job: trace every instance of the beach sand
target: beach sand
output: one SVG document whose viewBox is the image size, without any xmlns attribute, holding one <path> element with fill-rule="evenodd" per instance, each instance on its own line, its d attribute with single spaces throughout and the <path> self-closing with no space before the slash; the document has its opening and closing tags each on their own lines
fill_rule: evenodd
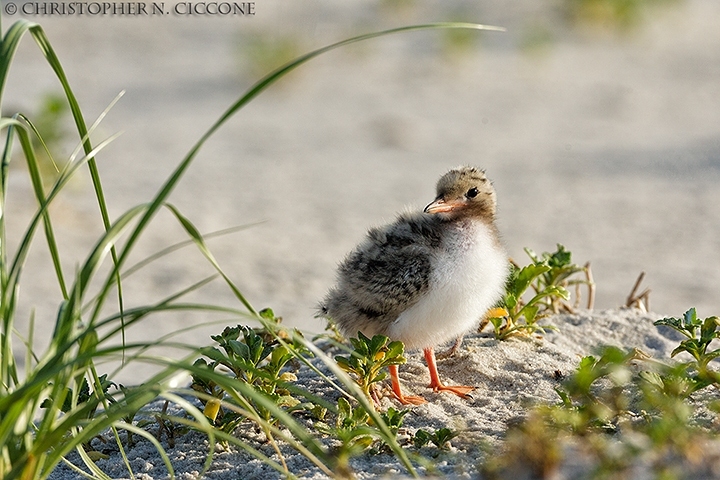
<svg viewBox="0 0 720 480">
<path fill-rule="evenodd" d="M 628 351 L 636 348 L 656 359 L 667 360 L 678 341 L 678 334 L 667 328 L 652 325 L 659 316 L 630 309 L 553 315 L 542 322 L 558 328 L 541 337 L 497 341 L 488 333 L 467 336 L 457 354 L 439 362 L 440 376 L 450 384 L 457 383 L 478 386 L 469 401 L 447 393 L 433 393 L 426 388 L 429 378 L 421 353 L 417 352 L 408 354 L 408 363 L 400 367 L 400 377 L 406 392 L 423 395 L 429 403 L 411 407 L 411 412 L 405 416 L 398 438 L 407 454 L 419 453 L 431 459 L 431 467 L 415 464 L 420 473 L 452 478 L 478 478 L 480 465 L 503 440 L 508 426 L 525 417 L 533 406 L 558 403 L 560 399 L 554 389 L 560 385 L 561 379 L 573 373 L 582 357 L 596 353 L 603 346 L 616 346 Z M 237 478 L 248 479 L 283 478 L 278 472 L 236 448 L 221 448 L 204 478 L 213 479 Z M 174 447 L 169 447 L 165 438 L 162 443 L 172 461 L 177 479 L 198 479 L 208 452 L 207 438 L 198 432 L 176 438 Z M 397 458 L 389 454 L 373 454 L 366 452 L 350 462 L 358 478 L 395 478 L 407 476 L 407 472 Z M 150 442 L 140 440 L 136 446 L 128 449 L 127 455 L 136 477 L 143 480 L 168 478 L 167 468 Z M 444 426 L 460 432 L 446 453 L 430 445 L 419 450 L 412 445 L 412 437 L 419 428 L 431 432 Z M 128 478 L 127 470 L 112 440 L 108 437 L 107 442 L 94 441 L 93 446 L 110 457 L 97 465 L 113 478 Z M 284 445 L 282 452 L 291 471 L 300 478 L 319 479 L 328 477 L 298 452 Z M 335 402 L 339 394 L 304 366 L 297 374 L 299 384 L 327 400 Z M 278 462 L 278 457 L 255 429 L 241 427 L 238 435 Z M 51 480 L 69 480 L 77 475 L 62 466 L 53 473 Z M 381 409 L 402 407 L 388 396 L 383 399 Z M 578 459 L 573 456 L 565 461 L 577 468 Z M 159 410 L 163 402 L 156 402 L 149 409 Z M 318 360 L 317 364 L 325 373 L 331 374 Z M 172 405 L 169 412 L 180 413 Z M 389 381 L 384 387 L 389 391 Z"/>
</svg>

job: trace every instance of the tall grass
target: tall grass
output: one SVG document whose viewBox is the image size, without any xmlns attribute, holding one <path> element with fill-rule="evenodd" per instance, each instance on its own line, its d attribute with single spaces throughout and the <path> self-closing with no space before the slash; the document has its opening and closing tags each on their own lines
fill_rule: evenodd
<svg viewBox="0 0 720 480">
<path fill-rule="evenodd" d="M 44 188 L 32 137 L 45 144 L 30 119 L 21 114 L 0 117 L 0 131 L 5 131 L 0 170 L 0 317 L 2 324 L 0 345 L 0 478 L 45 479 L 73 449 L 82 458 L 85 468 L 81 474 L 93 478 L 108 478 L 82 447 L 97 435 L 111 428 L 122 454 L 123 446 L 118 430 L 123 429 L 153 441 L 172 475 L 172 465 L 158 441 L 129 421 L 142 406 L 160 397 L 181 405 L 190 417 L 172 418 L 208 434 L 210 449 L 206 469 L 209 465 L 217 438 L 242 448 L 293 479 L 283 462 L 270 459 L 250 445 L 213 427 L 203 413 L 178 393 L 192 393 L 175 384 L 174 377 L 179 371 L 207 374 L 226 390 L 251 399 L 279 420 L 282 429 L 262 419 L 250 405 L 234 402 L 225 405 L 260 425 L 263 430 L 298 450 L 327 474 L 333 477 L 333 457 L 317 438 L 281 408 L 247 385 L 223 375 L 201 371 L 191 362 L 198 354 L 197 346 L 174 344 L 164 339 L 127 344 L 124 336 L 125 328 L 160 312 L 191 310 L 223 312 L 234 317 L 266 322 L 215 260 L 197 227 L 166 201 L 206 141 L 231 117 L 282 76 L 321 54 L 349 44 L 389 34 L 436 28 L 498 29 L 474 24 L 433 24 L 404 27 L 350 38 L 305 54 L 266 75 L 245 92 L 210 126 L 149 201 L 133 207 L 111 222 L 95 158 L 114 140 L 114 135 L 93 146 L 90 135 L 102 117 L 89 128 L 59 60 L 40 25 L 20 19 L 5 32 L 0 47 L 0 113 L 4 89 L 18 45 L 27 32 L 33 38 L 61 86 L 72 113 L 79 145 L 50 188 Z M 182 303 L 184 296 L 205 284 L 205 279 L 152 305 L 126 310 L 121 281 L 139 268 L 148 268 L 162 252 L 133 267 L 125 268 L 129 255 L 160 208 L 167 208 L 232 292 L 242 308 L 233 309 L 207 304 Z M 49 207 L 73 175 L 80 169 L 88 167 L 104 231 L 72 277 L 63 272 L 60 246 L 55 236 Z M 53 335 L 47 348 L 41 352 L 35 350 L 33 335 L 34 318 L 30 318 L 28 338 L 21 338 L 14 327 L 18 319 L 17 301 L 23 270 L 30 249 L 41 227 L 63 301 L 58 305 Z M 8 251 L 6 239 L 6 200 L 9 166 L 16 140 L 26 163 L 38 206 L 15 251 Z M 97 361 L 121 356 L 129 362 L 153 362 L 163 367 L 143 385 L 108 394 L 108 383 L 97 373 Z M 324 361 L 341 381 L 343 394 L 353 397 L 368 410 L 383 437 L 413 476 L 416 472 L 385 423 L 355 384 L 337 366 L 311 343 L 305 345 Z M 172 360 L 152 356 L 148 351 L 158 344 L 173 345 L 186 351 L 186 357 Z M 20 338 L 25 345 L 24 369 L 20 369 L 13 348 L 14 338 Z M 104 307 L 113 297 L 117 302 L 117 312 L 103 318 Z M 109 271 L 101 277 L 101 266 L 109 264 Z"/>
</svg>

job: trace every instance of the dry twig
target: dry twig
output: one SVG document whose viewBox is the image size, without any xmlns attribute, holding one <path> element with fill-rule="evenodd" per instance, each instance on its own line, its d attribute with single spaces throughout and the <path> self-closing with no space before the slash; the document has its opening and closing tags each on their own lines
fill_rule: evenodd
<svg viewBox="0 0 720 480">
<path fill-rule="evenodd" d="M 649 311 L 649 295 L 651 291 L 649 288 L 645 288 L 639 295 L 637 292 L 646 273 L 643 270 L 638 277 L 628 297 L 627 298 L 625 306 L 631 308 L 637 308 L 646 313 Z"/>
<path fill-rule="evenodd" d="M 595 284 L 591 269 L 591 265 L 589 261 L 584 265 L 585 269 L 586 279 L 588 287 L 588 298 L 587 309 L 591 311 L 594 307 L 595 295 Z"/>
</svg>

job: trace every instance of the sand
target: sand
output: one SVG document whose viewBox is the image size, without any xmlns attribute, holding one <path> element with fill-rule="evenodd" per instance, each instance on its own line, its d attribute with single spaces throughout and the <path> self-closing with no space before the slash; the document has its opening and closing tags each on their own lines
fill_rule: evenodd
<svg viewBox="0 0 720 480">
<path fill-rule="evenodd" d="M 526 415 L 532 406 L 560 401 L 554 389 L 559 385 L 559 376 L 571 374 L 583 356 L 594 353 L 603 345 L 612 345 L 626 349 L 637 348 L 657 359 L 667 359 L 678 342 L 678 335 L 669 329 L 654 327 L 653 322 L 659 315 L 642 313 L 638 310 L 624 309 L 551 316 L 545 321 L 558 328 L 541 338 L 496 340 L 488 333 L 469 335 L 456 355 L 438 363 L 441 374 L 446 382 L 477 385 L 470 401 L 452 395 L 431 393 L 425 386 L 430 381 L 422 357 L 418 352 L 409 355 L 408 363 L 401 367 L 401 379 L 406 391 L 423 395 L 429 403 L 414 407 L 406 417 L 398 437 L 403 447 L 410 453 L 417 452 L 410 439 L 419 428 L 431 431 L 445 426 L 461 432 L 447 452 L 441 452 L 432 446 L 424 447 L 419 452 L 432 459 L 432 469 L 419 465 L 417 471 L 452 478 L 478 478 L 478 466 L 490 450 L 502 442 L 509 423 L 515 423 Z M 283 478 L 277 472 L 245 453 L 229 448 L 218 453 L 210 469 L 203 478 L 216 479 L 232 478 L 253 479 Z M 197 432 L 179 437 L 171 449 L 164 440 L 178 479 L 198 479 L 208 452 L 207 439 Z M 366 453 L 352 460 L 351 464 L 358 478 L 397 478 L 408 473 L 393 455 Z M 142 480 L 169 478 L 161 459 L 149 442 L 142 441 L 127 452 L 135 475 Z M 112 478 L 127 478 L 128 474 L 116 447 L 110 442 L 105 444 L 95 441 L 94 446 L 111 457 L 97 463 Z M 300 454 L 285 446 L 283 453 L 292 472 L 302 478 L 319 479 L 327 477 Z M 338 395 L 307 368 L 298 371 L 298 382 L 313 392 L 331 400 Z M 51 480 L 67 480 L 75 476 L 63 466 L 51 475 Z M 396 401 L 384 397 L 382 408 L 401 408 Z M 258 436 L 252 429 L 241 428 L 239 434 L 257 440 Z M 274 454 L 266 443 L 259 449 L 268 455 Z M 156 403 L 149 407 L 156 410 L 162 406 Z"/>
</svg>

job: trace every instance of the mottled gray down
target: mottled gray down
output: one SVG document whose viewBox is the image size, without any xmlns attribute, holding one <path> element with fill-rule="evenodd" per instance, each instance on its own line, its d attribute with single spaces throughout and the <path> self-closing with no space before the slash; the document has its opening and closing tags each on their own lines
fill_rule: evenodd
<svg viewBox="0 0 720 480">
<path fill-rule="evenodd" d="M 395 223 L 369 231 L 365 240 L 347 256 L 338 269 L 338 285 L 329 292 L 322 305 L 323 313 L 333 320 L 348 335 L 354 336 L 361 330 L 367 335 L 384 334 L 387 327 L 405 310 L 416 303 L 427 290 L 434 254 L 442 242 L 442 222 L 438 217 L 416 213 L 400 215 Z"/>
</svg>

